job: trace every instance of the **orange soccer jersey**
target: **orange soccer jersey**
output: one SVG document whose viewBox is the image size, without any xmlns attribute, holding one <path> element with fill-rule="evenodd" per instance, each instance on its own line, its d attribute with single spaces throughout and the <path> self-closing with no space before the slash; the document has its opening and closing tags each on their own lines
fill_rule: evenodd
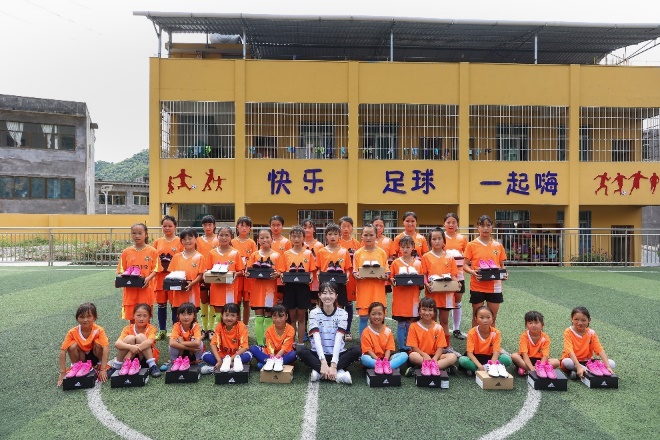
<svg viewBox="0 0 660 440">
<path fill-rule="evenodd" d="M 119 337 L 120 340 L 122 340 L 127 336 L 131 335 L 136 336 L 141 333 L 143 333 L 147 339 L 151 339 L 153 342 L 151 347 L 153 356 L 156 362 L 158 362 L 159 356 L 159 351 L 156 345 L 156 339 L 157 329 L 151 324 L 147 324 L 143 332 L 139 332 L 135 324 L 132 323 L 124 327 Z"/>
<path fill-rule="evenodd" d="M 213 238 L 209 239 L 204 235 L 197 237 L 196 244 L 197 242 L 197 251 L 202 254 L 202 255 L 206 260 L 211 250 L 218 246 L 218 240 L 216 236 L 213 236 Z"/>
<path fill-rule="evenodd" d="M 192 340 L 201 341 L 201 328 L 198 322 L 193 322 L 190 329 L 186 332 L 180 322 L 174 323 L 170 337 L 170 339 L 176 339 L 181 338 L 182 341 L 188 342 Z"/>
<path fill-rule="evenodd" d="M 468 332 L 466 346 L 466 351 L 475 354 L 491 356 L 495 351 L 500 352 L 501 350 L 501 334 L 499 330 L 491 326 L 488 338 L 482 338 L 478 331 L 478 327 L 471 328 Z"/>
<path fill-rule="evenodd" d="M 178 236 L 175 236 L 172 240 L 168 241 L 165 237 L 161 237 L 155 240 L 152 245 L 158 252 L 158 256 L 169 253 L 172 257 L 177 253 L 183 251 L 183 246 Z M 161 266 L 160 270 L 156 276 L 156 282 L 155 291 L 163 291 L 163 281 L 167 273 L 171 271 L 169 267 L 166 271 Z M 167 302 L 168 298 L 166 294 L 158 294 L 157 302 L 162 303 Z"/>
<path fill-rule="evenodd" d="M 294 350 L 293 345 L 295 338 L 295 329 L 291 325 L 287 323 L 283 333 L 279 335 L 274 324 L 268 327 L 265 332 L 265 346 L 262 350 L 266 354 L 273 356 L 282 350 L 286 353 Z"/>
<path fill-rule="evenodd" d="M 221 357 L 228 355 L 233 357 L 240 348 L 248 349 L 248 330 L 244 323 L 238 320 L 231 330 L 227 330 L 225 325 L 221 322 L 216 325 L 214 335 L 209 343 L 216 347 Z"/>
<path fill-rule="evenodd" d="M 361 316 L 367 315 L 369 305 L 373 302 L 379 302 L 386 304 L 387 299 L 385 289 L 385 281 L 374 278 L 366 278 L 358 281 L 356 289 L 357 307 Z M 389 269 L 387 262 L 388 258 L 385 251 L 376 246 L 374 250 L 370 251 L 365 248 L 361 248 L 357 250 L 354 256 L 354 269 L 356 272 L 358 268 L 362 267 L 365 261 L 377 261 L 381 267 L 385 268 L 386 273 Z"/>
<path fill-rule="evenodd" d="M 392 286 L 392 316 L 410 318 L 419 316 L 419 306 L 420 286 L 412 285 L 413 286 L 399 285 Z M 409 265 L 403 261 L 401 256 L 393 261 L 390 267 L 391 273 L 391 277 L 398 275 L 403 267 L 407 268 L 412 267 L 416 270 L 418 274 L 422 274 L 422 265 L 420 260 L 416 259 Z"/>
<path fill-rule="evenodd" d="M 292 245 L 289 239 L 285 238 L 284 236 L 280 236 L 278 240 L 273 239 L 271 245 L 271 249 L 276 252 L 280 255 L 283 255 L 285 251 L 291 249 Z M 277 285 L 282 287 L 283 283 L 281 278 L 277 278 Z M 276 295 L 279 301 L 281 301 L 281 295 Z"/>
<path fill-rule="evenodd" d="M 333 251 L 326 246 L 319 249 L 316 257 L 317 269 L 321 272 L 327 272 L 330 262 L 332 262 L 339 265 L 345 273 L 350 270 L 352 265 L 348 251 L 345 248 L 339 247 Z"/>
<path fill-rule="evenodd" d="M 479 263 L 481 259 L 485 261 L 492 260 L 500 268 L 504 268 L 504 262 L 507 258 L 504 248 L 499 242 L 492 240 L 487 246 L 478 238 L 469 243 L 464 254 L 465 262 L 469 261 L 472 269 L 479 270 Z M 470 277 L 470 290 L 486 293 L 502 293 L 502 280 L 486 281 L 482 281 L 478 280 L 474 277 Z"/>
<path fill-rule="evenodd" d="M 463 268 L 464 260 L 464 254 L 467 247 L 467 240 L 462 234 L 456 233 L 455 237 L 451 237 L 445 233 L 445 251 L 454 257 L 458 270 L 458 280 L 463 282 L 464 278 L 464 272 Z"/>
<path fill-rule="evenodd" d="M 160 266 L 158 253 L 155 248 L 148 245 L 139 251 L 133 246 L 127 248 L 122 252 L 117 269 L 117 274 L 122 274 L 128 267 L 137 266 L 140 268 L 140 277 L 146 277 L 150 274 L 159 270 Z M 127 315 L 124 319 L 132 319 L 132 306 L 139 303 L 153 304 L 155 301 L 154 289 L 156 280 L 152 280 L 145 288 L 123 287 L 122 306 L 130 306 L 124 308 L 123 315 Z"/>
<path fill-rule="evenodd" d="M 320 250 L 324 248 L 323 243 L 315 239 L 312 243 L 303 243 L 304 247 L 312 252 L 312 254 L 317 261 L 317 267 L 318 265 L 318 254 Z M 318 292 L 319 288 L 319 283 L 317 277 L 314 276 L 312 279 L 312 283 L 310 287 L 311 291 Z"/>
<path fill-rule="evenodd" d="M 169 266 L 170 272 L 177 271 L 185 271 L 186 275 L 186 280 L 191 281 L 195 280 L 199 274 L 203 274 L 205 269 L 205 259 L 201 253 L 197 252 L 191 257 L 186 257 L 184 252 L 175 254 Z M 189 291 L 182 290 L 178 291 L 171 291 L 171 295 L 170 300 L 172 307 L 178 307 L 185 302 L 192 302 L 196 307 L 200 307 L 200 287 L 199 283 L 192 286 Z"/>
<path fill-rule="evenodd" d="M 354 252 L 361 247 L 361 243 L 352 237 L 347 240 L 340 237 L 338 243 L 341 247 L 349 251 L 350 268 L 354 267 Z M 352 273 L 349 273 L 348 279 L 346 287 L 347 293 L 347 298 L 349 302 L 356 300 L 356 287 L 357 283 Z"/>
<path fill-rule="evenodd" d="M 304 249 L 299 253 L 293 250 L 294 249 L 290 249 L 286 251 L 285 250 L 283 259 L 285 271 L 289 271 L 292 266 L 298 268 L 301 263 L 306 272 L 315 272 L 317 268 L 316 264 L 316 260 L 311 250 Z"/>
<path fill-rule="evenodd" d="M 228 303 L 239 303 L 242 299 L 236 283 L 236 279 L 241 278 L 237 276 L 232 284 L 213 283 L 209 284 L 210 288 L 210 305 L 222 307 Z M 206 267 L 209 271 L 217 263 L 228 264 L 230 272 L 238 272 L 243 271 L 244 267 L 242 258 L 237 249 L 231 248 L 225 252 L 221 252 L 218 247 L 210 251 L 209 256 L 206 262 Z"/>
<path fill-rule="evenodd" d="M 541 358 L 550 356 L 550 338 L 546 333 L 542 332 L 537 342 L 533 343 L 529 330 L 525 330 L 521 335 L 519 339 L 519 354 L 527 353 L 530 358 Z"/>
<path fill-rule="evenodd" d="M 432 327 L 427 328 L 419 321 L 418 321 L 410 325 L 406 345 L 417 348 L 423 352 L 431 356 L 434 356 L 438 349 L 447 347 L 447 344 L 444 331 L 441 325 L 435 322 L 434 321 Z"/>
<path fill-rule="evenodd" d="M 361 343 L 361 349 L 363 354 L 366 354 L 370 351 L 374 353 L 379 359 L 384 357 L 385 353 L 388 349 L 391 353 L 395 350 L 395 346 L 393 334 L 389 327 L 384 326 L 380 332 L 376 332 L 370 325 L 362 332 Z"/>
<path fill-rule="evenodd" d="M 422 234 L 416 233 L 415 237 L 413 237 L 415 244 L 415 249 L 417 252 L 417 256 L 421 257 L 423 255 L 429 251 L 428 244 L 426 238 Z M 405 235 L 407 235 L 404 231 L 396 236 L 392 244 L 391 251 L 396 256 L 401 256 L 399 244 L 401 238 Z"/>
<path fill-rule="evenodd" d="M 255 308 L 271 308 L 276 304 L 277 280 L 270 278 L 268 279 L 251 279 L 252 283 L 250 297 L 250 307 Z M 274 271 L 282 272 L 287 270 L 284 266 L 284 257 L 280 254 L 274 251 L 267 255 L 262 255 L 261 250 L 251 255 L 248 263 L 248 267 L 252 267 L 255 262 L 269 259 L 273 264 Z"/>
<path fill-rule="evenodd" d="M 579 362 L 583 362 L 592 358 L 593 355 L 602 352 L 603 348 L 595 331 L 589 328 L 584 335 L 577 334 L 571 326 L 564 331 L 564 348 L 560 359 L 568 358 L 570 353 L 574 353 Z"/>
<path fill-rule="evenodd" d="M 106 347 L 110 345 L 104 328 L 94 323 L 92 325 L 92 329 L 89 335 L 85 338 L 82 333 L 80 325 L 73 328 L 68 331 L 61 346 L 61 350 L 66 350 L 75 343 L 83 352 L 88 353 L 92 350 L 94 343 L 96 343 L 102 347 Z"/>
<path fill-rule="evenodd" d="M 432 275 L 438 275 L 449 274 L 454 278 L 458 278 L 458 271 L 455 260 L 453 257 L 446 254 L 439 257 L 431 250 L 422 256 L 422 272 L 427 278 Z M 455 301 L 454 292 L 432 292 L 425 288 L 425 296 L 430 297 L 434 299 L 438 308 L 452 308 L 456 307 Z"/>
<path fill-rule="evenodd" d="M 251 254 L 257 252 L 257 246 L 253 239 L 248 238 L 242 239 L 239 237 L 232 239 L 231 244 L 240 254 L 245 267 L 246 267 Z M 235 290 L 238 291 L 242 301 L 249 301 L 249 293 L 251 289 L 251 280 L 245 277 L 240 277 L 235 280 Z"/>
</svg>

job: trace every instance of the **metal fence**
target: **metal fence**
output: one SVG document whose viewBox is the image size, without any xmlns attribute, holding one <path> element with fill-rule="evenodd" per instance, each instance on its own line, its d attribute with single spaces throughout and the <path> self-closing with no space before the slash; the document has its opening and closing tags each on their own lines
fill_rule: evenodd
<svg viewBox="0 0 660 440">
<path fill-rule="evenodd" d="M 505 229 L 493 230 L 494 237 L 504 245 L 507 255 L 507 265 L 549 265 L 660 266 L 660 229 L 633 229 L 616 227 L 605 229 L 532 228 L 521 230 Z M 52 266 L 57 262 L 81 265 L 116 265 L 122 251 L 133 243 L 130 238 L 130 228 L 14 228 L 0 228 L 0 263 L 19 263 L 42 262 Z M 477 237 L 477 230 L 471 229 L 463 232 L 470 241 Z M 403 229 L 392 229 L 387 231 L 391 239 Z M 427 236 L 433 228 L 420 228 L 419 232 Z M 152 231 L 151 241 L 161 234 L 157 231 Z M 354 235 L 359 238 L 360 230 L 356 227 Z M 316 232 L 322 237 L 324 232 L 320 229 Z"/>
</svg>

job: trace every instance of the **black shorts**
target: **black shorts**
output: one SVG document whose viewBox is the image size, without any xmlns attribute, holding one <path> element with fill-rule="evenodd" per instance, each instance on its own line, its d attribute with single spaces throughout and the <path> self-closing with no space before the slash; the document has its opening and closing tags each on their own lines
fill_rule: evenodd
<svg viewBox="0 0 660 440">
<path fill-rule="evenodd" d="M 342 284 L 337 284 L 336 287 L 336 291 L 338 295 L 337 301 L 338 305 L 344 308 L 349 304 L 347 297 L 347 294 L 346 285 Z"/>
<path fill-rule="evenodd" d="M 409 321 L 411 322 L 415 322 L 419 320 L 419 317 L 407 317 L 395 315 L 393 315 L 392 318 L 393 319 L 398 322 L 405 322 Z"/>
<path fill-rule="evenodd" d="M 473 304 L 480 304 L 484 302 L 493 303 L 503 303 L 504 301 L 502 293 L 487 293 L 476 291 L 470 290 L 470 298 L 469 302 Z"/>
<path fill-rule="evenodd" d="M 493 359 L 492 358 L 492 355 L 480 354 L 473 353 L 473 356 L 482 364 L 487 364 L 489 360 Z M 467 356 L 467 352 L 465 352 L 464 351 L 463 356 Z"/>
<path fill-rule="evenodd" d="M 100 361 L 96 356 L 93 351 L 94 350 L 91 350 L 87 353 L 85 353 L 85 361 L 91 361 L 93 366 L 94 366 L 100 363 Z"/>
<path fill-rule="evenodd" d="M 283 297 L 283 301 L 282 303 L 287 310 L 296 309 L 308 309 L 310 304 L 310 288 L 308 284 L 298 283 L 290 283 L 284 285 Z"/>
</svg>

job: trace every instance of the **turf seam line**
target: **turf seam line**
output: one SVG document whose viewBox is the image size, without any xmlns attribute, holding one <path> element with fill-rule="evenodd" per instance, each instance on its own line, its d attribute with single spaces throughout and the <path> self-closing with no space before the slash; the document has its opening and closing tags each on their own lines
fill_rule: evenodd
<svg viewBox="0 0 660 440">
<path fill-rule="evenodd" d="M 520 410 L 513 419 L 504 425 L 481 437 L 479 440 L 494 440 L 503 439 L 513 434 L 524 427 L 526 424 L 536 413 L 540 404 L 541 398 L 541 392 L 528 387 L 528 391 L 527 396 Z"/>
<path fill-rule="evenodd" d="M 101 384 L 97 383 L 94 388 L 87 390 L 87 399 L 88 405 L 92 413 L 100 423 L 108 429 L 124 439 L 139 440 L 151 440 L 150 438 L 131 428 L 120 421 L 111 413 L 105 405 L 101 397 Z"/>
<path fill-rule="evenodd" d="M 312 382 L 310 381 L 307 388 L 305 407 L 301 430 L 301 440 L 315 440 L 316 438 L 317 417 L 318 409 L 318 398 L 319 386 L 318 382 Z"/>
</svg>

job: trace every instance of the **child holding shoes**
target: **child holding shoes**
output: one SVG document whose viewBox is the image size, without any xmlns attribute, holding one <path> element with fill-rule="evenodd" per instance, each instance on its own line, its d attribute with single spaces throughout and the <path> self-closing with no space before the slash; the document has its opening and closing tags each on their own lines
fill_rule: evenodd
<svg viewBox="0 0 660 440">
<path fill-rule="evenodd" d="M 251 346 L 249 351 L 257 361 L 257 367 L 266 371 L 282 371 L 284 365 L 292 365 L 296 359 L 296 353 L 294 349 L 295 333 L 295 329 L 291 325 L 287 323 L 287 313 L 286 308 L 282 305 L 275 305 L 272 310 L 272 316 L 273 324 L 265 330 L 265 339 L 266 345 L 262 348 L 255 345 Z"/>
<path fill-rule="evenodd" d="M 506 367 L 512 364 L 511 359 L 508 355 L 501 354 L 501 334 L 499 330 L 492 326 L 493 322 L 493 312 L 486 306 L 481 306 L 476 309 L 475 318 L 478 324 L 467 333 L 466 354 L 459 358 L 459 364 L 461 368 L 465 369 L 468 375 L 473 375 L 477 370 L 482 371 L 486 371 L 492 376 L 500 376 L 507 377 Z"/>
<path fill-rule="evenodd" d="M 113 363 L 113 370 L 109 371 L 110 375 L 116 370 L 120 370 L 119 375 L 133 375 L 138 373 L 143 364 L 149 368 L 150 375 L 155 378 L 161 376 L 161 372 L 156 364 L 159 357 L 159 351 L 156 347 L 156 329 L 150 322 L 152 315 L 152 309 L 150 305 L 141 302 L 134 307 L 133 322 L 125 326 L 115 344 L 118 351 L 115 361 Z"/>
<path fill-rule="evenodd" d="M 216 326 L 213 337 L 210 342 L 210 351 L 203 354 L 202 358 L 209 368 L 203 368 L 201 373 L 210 373 L 214 371 L 224 372 L 228 372 L 232 369 L 236 372 L 243 371 L 244 364 L 249 364 L 252 356 L 248 350 L 248 330 L 245 324 L 239 320 L 240 309 L 238 305 L 234 303 L 229 303 L 224 306 L 222 317 L 222 321 Z"/>
<path fill-rule="evenodd" d="M 192 362 L 196 362 L 201 360 L 204 348 L 201 335 L 201 329 L 196 317 L 196 308 L 194 304 L 190 302 L 186 302 L 177 307 L 178 319 L 173 326 L 169 342 L 169 346 L 170 362 L 161 366 L 161 371 L 167 371 L 168 367 L 172 365 L 172 371 L 183 370 L 187 370 Z"/>
<path fill-rule="evenodd" d="M 422 261 L 411 256 L 414 249 L 414 241 L 410 236 L 405 236 L 400 239 L 399 244 L 400 250 L 402 255 L 394 260 L 390 267 L 391 272 L 392 294 L 392 318 L 397 321 L 397 333 L 396 337 L 399 348 L 408 351 L 411 349 L 406 345 L 409 328 L 419 315 L 419 308 L 420 286 L 414 285 L 409 286 L 405 285 L 396 285 L 395 276 L 402 274 L 422 274 Z"/>
<path fill-rule="evenodd" d="M 553 379 L 555 378 L 554 368 L 558 368 L 560 364 L 559 359 L 550 359 L 550 339 L 548 335 L 542 331 L 544 326 L 544 317 L 539 311 L 529 311 L 524 315 L 526 330 L 521 335 L 519 341 L 519 349 L 517 353 L 512 353 L 511 358 L 513 362 L 518 368 L 518 375 L 523 376 L 532 371 L 535 371 L 539 377 L 543 378 L 547 377 Z"/>
<path fill-rule="evenodd" d="M 404 352 L 395 352 L 394 338 L 391 330 L 384 324 L 386 307 L 380 302 L 374 302 L 369 307 L 369 324 L 362 334 L 361 343 L 362 354 L 361 358 L 361 362 L 365 367 L 374 369 L 376 374 L 391 374 L 393 369 L 400 368 L 408 359 L 408 355 Z"/>
</svg>

